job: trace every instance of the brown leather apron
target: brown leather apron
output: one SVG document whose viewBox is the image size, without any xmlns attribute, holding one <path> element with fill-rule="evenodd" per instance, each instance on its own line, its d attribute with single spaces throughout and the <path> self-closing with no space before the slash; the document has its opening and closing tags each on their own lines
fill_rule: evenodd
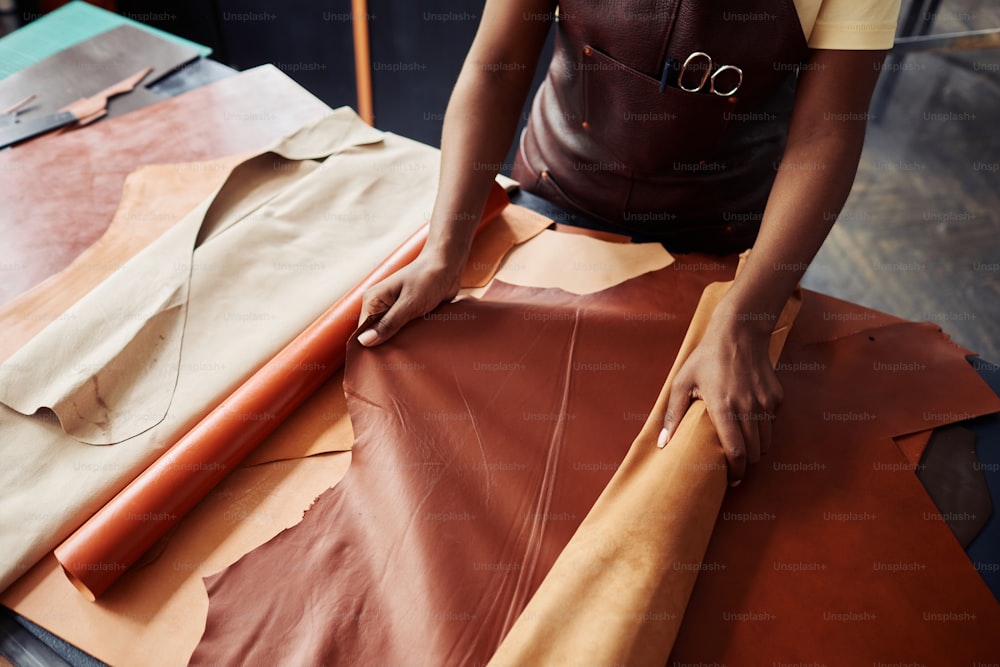
<svg viewBox="0 0 1000 667">
<path fill-rule="evenodd" d="M 560 2 L 555 52 L 545 81 L 537 93 L 512 174 L 529 191 L 641 237 L 660 240 L 677 249 L 728 252 L 752 246 L 784 146 L 794 93 L 794 74 L 809 53 L 792 0 L 701 2 L 678 0 L 635 0 L 614 3 L 572 0 Z M 716 70 L 723 65 L 735 65 L 743 71 L 743 82 L 733 96 L 682 90 L 675 79 L 660 92 L 660 78 L 667 57 L 681 63 L 693 52 L 708 53 Z M 735 82 L 722 73 L 718 88 L 724 92 Z M 695 87 L 699 76 L 686 74 L 686 87 Z"/>
</svg>

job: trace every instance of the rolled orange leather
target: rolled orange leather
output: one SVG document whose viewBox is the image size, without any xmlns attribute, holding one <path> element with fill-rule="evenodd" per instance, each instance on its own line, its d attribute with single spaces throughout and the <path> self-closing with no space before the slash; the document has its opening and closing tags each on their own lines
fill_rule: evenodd
<svg viewBox="0 0 1000 667">
<path fill-rule="evenodd" d="M 712 312 L 732 283 L 714 283 L 706 287 L 676 359 L 652 411 L 622 463 L 489 662 L 489 667 L 528 665 L 619 665 L 659 667 L 667 664 L 727 489 L 727 463 L 720 441 L 702 400 L 694 400 L 665 449 L 656 448 L 674 377 L 703 336 Z M 797 291 L 786 305 L 771 336 L 770 357 L 775 364 L 802 299 Z"/>
<path fill-rule="evenodd" d="M 427 238 L 428 228 L 425 224 L 357 285 L 257 371 L 149 467 L 53 551 L 55 556 L 75 587 L 92 602 L 102 594 L 151 547 L 345 362 L 346 344 L 358 325 L 364 291 L 411 262 L 419 253 Z M 482 214 L 479 229 L 497 217 L 510 201 L 502 188 L 495 183 Z"/>
</svg>

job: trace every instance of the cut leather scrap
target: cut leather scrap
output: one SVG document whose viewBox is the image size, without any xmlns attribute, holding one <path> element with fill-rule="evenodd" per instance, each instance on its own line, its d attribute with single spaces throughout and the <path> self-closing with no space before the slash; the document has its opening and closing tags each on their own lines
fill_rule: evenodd
<svg viewBox="0 0 1000 667">
<path fill-rule="evenodd" d="M 534 237 L 551 225 L 552 221 L 537 213 L 521 206 L 508 206 L 496 222 L 501 224 L 492 224 L 477 235 L 469 254 L 461 279 L 461 285 L 465 288 L 485 286 L 495 274 L 503 260 L 514 247 Z"/>
<path fill-rule="evenodd" d="M 159 423 L 167 412 L 177 381 L 190 281 L 197 280 L 192 254 L 200 242 L 256 212 L 295 183 L 303 180 L 317 165 L 311 161 L 352 147 L 381 141 L 381 133 L 366 125 L 345 108 L 282 140 L 265 152 L 237 166 L 222 187 L 152 244 L 122 266 L 118 272 L 69 309 L 62 319 L 53 322 L 0 368 L 0 402 L 28 416 L 45 407 L 54 411 L 65 432 L 84 443 L 106 445 L 129 439 Z"/>
<path fill-rule="evenodd" d="M 398 243 L 423 223 L 423 212 L 430 209 L 436 184 L 437 151 L 389 134 L 380 142 L 351 148 L 326 159 L 293 185 L 234 224 L 218 231 L 196 249 L 176 391 L 165 418 L 152 428 L 113 447 L 88 447 L 68 438 L 54 422 L 24 417 L 5 407 L 0 409 L 0 451 L 17 463 L 0 471 L 4 493 L 0 500 L 0 585 L 4 587 L 75 529 L 192 426 L 256 368 L 264 363 L 384 258 Z M 247 420 L 266 419 L 266 414 L 253 414 Z M 409 166 L 405 171 L 395 167 L 402 162 Z M 31 509 L 44 505 L 44 513 Z"/>
<path fill-rule="evenodd" d="M 0 99 L 13 101 L 34 93 L 38 96 L 19 115 L 19 119 L 26 120 L 47 116 L 80 99 L 88 97 L 147 66 L 153 66 L 153 71 L 138 89 L 114 101 L 109 107 L 109 113 L 118 115 L 161 101 L 161 97 L 145 88 L 182 65 L 198 57 L 197 51 L 189 46 L 173 42 L 131 25 L 120 25 L 56 53 L 0 80 Z"/>
<path fill-rule="evenodd" d="M 588 294 L 608 288 L 646 272 L 664 269 L 675 260 L 659 243 L 629 243 L 611 242 L 579 234 L 570 234 L 543 229 L 537 236 L 516 246 L 508 253 L 495 276 L 498 280 L 517 285 L 558 288 L 576 294 Z M 473 295 L 482 294 L 480 290 L 472 292 Z"/>
<path fill-rule="evenodd" d="M 901 322 L 862 331 L 836 339 L 811 342 L 791 341 L 795 328 L 790 335 L 787 362 L 794 364 L 790 370 L 803 369 L 798 376 L 812 383 L 828 382 L 840 385 L 853 381 L 859 388 L 854 396 L 840 395 L 831 398 L 823 391 L 824 403 L 821 407 L 828 417 L 822 423 L 838 422 L 838 410 L 866 401 L 871 407 L 857 419 L 844 419 L 844 429 L 872 432 L 887 439 L 995 412 L 1000 408 L 1000 400 L 967 362 L 960 364 L 956 360 L 964 359 L 969 351 L 954 343 L 936 324 L 923 322 Z M 925 392 L 918 397 L 904 401 L 896 397 L 905 380 L 930 383 L 930 377 L 946 385 L 933 392 Z M 828 358 L 819 372 L 808 372 L 821 366 L 807 365 L 802 358 Z M 878 400 L 888 396 L 894 400 Z"/>
<path fill-rule="evenodd" d="M 86 131 L 42 137 L 12 150 L 0 151 L 0 171 L 4 176 L 5 196 L 0 218 L 0 303 L 4 303 L 65 267 L 102 235 L 115 212 L 127 174 L 143 164 L 207 160 L 251 150 L 256 152 L 317 117 L 329 112 L 329 108 L 273 66 L 260 66 L 120 117 L 89 126 Z M 43 319 L 59 316 L 61 310 L 36 314 Z"/>
<path fill-rule="evenodd" d="M 557 290 L 532 290 L 495 283 L 482 301 L 464 300 L 442 308 L 403 330 L 394 344 L 364 351 L 352 346 L 345 384 L 357 437 L 351 470 L 340 485 L 320 498 L 301 523 L 207 581 L 211 601 L 206 632 L 191 664 L 216 664 L 233 659 L 335 664 L 467 664 L 487 661 L 624 456 L 657 391 L 706 279 L 726 279 L 724 262 L 713 276 L 685 270 L 687 266 L 712 271 L 714 259 L 687 255 L 673 266 L 587 297 L 573 297 Z M 942 523 L 918 518 L 928 499 L 910 470 L 892 478 L 889 496 L 870 474 L 853 474 L 885 460 L 886 445 L 897 462 L 906 462 L 881 431 L 914 432 L 934 425 L 920 410 L 960 405 L 971 412 L 996 410 L 1000 402 L 968 368 L 960 352 L 934 326 L 903 324 L 889 330 L 834 337 L 822 343 L 788 342 L 779 372 L 787 393 L 772 452 L 726 500 L 706 557 L 709 567 L 725 540 L 730 558 L 745 558 L 740 541 L 727 536 L 758 508 L 746 489 L 768 488 L 794 523 L 788 533 L 759 532 L 747 543 L 776 550 L 814 548 L 796 532 L 824 510 L 843 512 L 853 494 L 891 503 L 893 514 L 905 513 L 921 535 L 904 543 L 930 539 L 938 571 L 895 579 L 887 574 L 874 588 L 853 586 L 851 568 L 872 568 L 850 532 L 814 542 L 846 561 L 835 578 L 821 581 L 819 591 L 861 601 L 871 594 L 894 606 L 916 594 L 929 604 L 982 603 L 983 585 Z M 712 632 L 693 632 L 684 620 L 675 653 L 685 659 L 724 643 L 728 664 L 748 664 L 741 656 L 753 641 L 754 665 L 771 661 L 757 625 L 737 645 L 730 642 L 731 627 L 719 627 L 723 611 L 746 619 L 759 605 L 783 604 L 781 646 L 798 646 L 813 626 L 794 623 L 803 616 L 795 575 L 786 574 L 746 597 L 746 582 L 733 579 L 703 595 L 705 572 L 697 582 L 690 606 L 714 612 Z M 984 624 L 924 623 L 921 645 L 969 643 L 958 655 L 983 654 L 983 628 L 995 621 L 996 609 L 984 607 Z M 838 646 L 829 656 L 863 656 L 871 647 L 902 645 L 899 634 L 876 642 L 838 632 Z M 897 365 L 922 353 L 927 369 L 916 375 L 886 372 L 873 379 L 873 363 Z M 812 468 L 835 463 L 847 452 L 829 492 L 815 488 L 826 473 Z M 645 318 L 640 325 L 617 310 L 678 315 L 678 320 Z M 877 408 L 878 420 L 849 421 L 889 396 L 897 406 Z M 260 594 L 259 580 L 280 577 L 284 585 Z M 942 583 L 941 572 L 960 572 L 956 587 Z M 300 618 L 323 619 L 320 633 L 298 622 Z M 755 564 L 756 570 L 739 569 L 749 581 L 769 563 Z M 258 640 L 279 633 L 286 639 L 279 646 Z M 796 510 L 799 495 L 808 502 L 808 517 Z M 878 547 L 888 555 L 901 546 L 891 541 Z M 672 509 L 649 508 L 654 519 Z M 814 465 L 818 439 L 824 458 Z M 803 423 L 808 429 L 802 440 L 795 433 Z M 791 499 L 782 480 L 793 482 Z M 827 526 L 811 525 L 811 536 Z M 823 420 L 824 407 L 836 414 Z"/>
</svg>

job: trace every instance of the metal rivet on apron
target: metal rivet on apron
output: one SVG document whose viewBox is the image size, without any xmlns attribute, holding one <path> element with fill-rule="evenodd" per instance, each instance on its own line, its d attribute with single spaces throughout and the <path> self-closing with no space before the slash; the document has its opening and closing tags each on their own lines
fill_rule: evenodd
<svg viewBox="0 0 1000 667">
<path fill-rule="evenodd" d="M 543 170 L 540 174 L 540 177 L 544 180 L 548 180 L 549 178 L 549 173 L 547 170 Z"/>
<path fill-rule="evenodd" d="M 587 121 L 583 121 L 581 124 L 582 128 L 586 130 L 587 129 L 589 129 L 589 124 Z"/>
<path fill-rule="evenodd" d="M 588 46 L 583 49 L 584 55 L 589 56 L 592 54 L 592 49 Z"/>
</svg>

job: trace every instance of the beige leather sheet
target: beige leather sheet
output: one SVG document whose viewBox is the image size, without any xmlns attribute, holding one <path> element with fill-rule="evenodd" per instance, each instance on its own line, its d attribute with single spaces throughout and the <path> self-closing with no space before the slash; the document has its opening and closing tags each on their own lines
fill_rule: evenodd
<svg viewBox="0 0 1000 667">
<path fill-rule="evenodd" d="M 345 107 L 236 166 L 226 184 L 38 334 L 0 367 L 0 450 L 12 464 L 0 470 L 0 587 L 5 588 L 135 475 L 238 383 L 351 287 L 426 219 L 437 183 L 437 150 L 368 127 Z"/>
</svg>

